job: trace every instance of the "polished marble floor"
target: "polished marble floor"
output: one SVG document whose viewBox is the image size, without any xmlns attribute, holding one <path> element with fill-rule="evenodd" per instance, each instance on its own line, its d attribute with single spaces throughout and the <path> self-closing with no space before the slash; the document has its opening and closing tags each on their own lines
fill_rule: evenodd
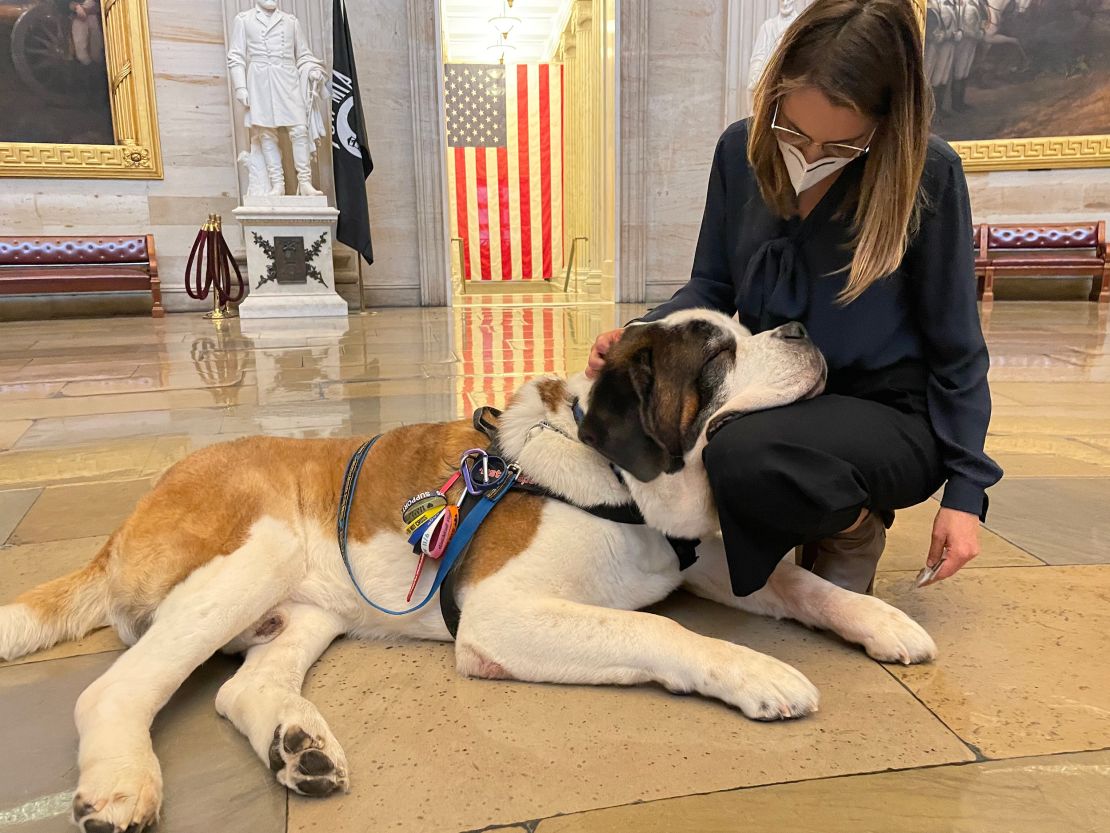
<svg viewBox="0 0 1110 833">
<path fill-rule="evenodd" d="M 923 561 L 934 503 L 898 515 L 876 592 L 916 616 L 936 637 L 942 656 L 930 666 L 889 668 L 821 633 L 739 614 L 680 594 L 659 610 L 702 633 L 742 642 L 793 663 L 822 689 L 822 709 L 812 718 L 785 724 L 754 724 L 716 703 L 645 687 L 625 690 L 461 680 L 447 645 L 336 643 L 313 669 L 306 688 L 344 745 L 352 766 L 352 793 L 319 801 L 287 796 L 213 707 L 214 692 L 236 667 L 228 657 L 206 663 L 159 716 L 153 732 L 166 779 L 165 833 L 315 831 L 627 831 L 670 833 L 745 830 L 808 833 L 998 833 L 1110 831 L 1110 365 L 1106 315 L 1087 303 L 998 303 L 983 318 L 993 356 L 994 419 L 987 447 L 1008 472 L 993 494 L 982 556 L 956 579 L 921 592 L 909 585 Z M 579 370 L 594 336 L 638 311 L 601 304 L 528 306 L 494 297 L 448 310 L 382 310 L 340 321 L 209 322 L 195 316 L 0 323 L 0 602 L 88 560 L 161 470 L 199 446 L 252 433 L 307 437 L 366 434 L 404 423 L 464 416 L 479 404 L 502 402 L 520 381 L 537 373 Z M 0 734 L 5 747 L 0 785 L 0 831 L 63 831 L 76 772 L 72 706 L 79 691 L 119 655 L 115 635 L 103 631 L 0 668 Z"/>
</svg>

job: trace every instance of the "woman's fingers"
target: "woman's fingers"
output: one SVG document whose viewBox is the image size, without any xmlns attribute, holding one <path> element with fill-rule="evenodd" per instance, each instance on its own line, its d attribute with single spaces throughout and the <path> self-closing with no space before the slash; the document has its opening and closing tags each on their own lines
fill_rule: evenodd
<svg viewBox="0 0 1110 833">
<path fill-rule="evenodd" d="M 586 376 L 590 379 L 595 379 L 604 365 L 606 357 L 613 344 L 619 341 L 623 332 L 623 328 L 603 333 L 599 335 L 592 346 L 586 369 Z"/>
</svg>

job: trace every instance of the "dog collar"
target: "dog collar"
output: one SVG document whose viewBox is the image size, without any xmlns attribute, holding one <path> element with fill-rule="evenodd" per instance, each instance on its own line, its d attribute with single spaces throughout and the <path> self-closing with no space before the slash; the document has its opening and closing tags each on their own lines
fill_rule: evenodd
<svg viewBox="0 0 1110 833">
<path fill-rule="evenodd" d="M 579 398 L 575 397 L 571 404 L 571 408 L 574 419 L 577 425 L 580 427 L 585 418 L 585 414 L 580 404 Z"/>
</svg>

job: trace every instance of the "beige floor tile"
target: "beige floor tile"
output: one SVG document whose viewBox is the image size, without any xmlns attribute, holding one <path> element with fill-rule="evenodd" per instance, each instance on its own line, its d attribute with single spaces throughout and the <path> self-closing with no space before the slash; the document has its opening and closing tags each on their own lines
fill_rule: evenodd
<svg viewBox="0 0 1110 833">
<path fill-rule="evenodd" d="M 154 439 L 140 438 L 136 439 L 110 440 L 91 445 L 45 449 L 17 450 L 0 453 L 0 487 L 33 484 L 52 484 L 133 477 L 141 475 L 154 447 Z"/>
<path fill-rule="evenodd" d="M 125 647 L 112 628 L 100 628 L 91 632 L 79 640 L 68 641 L 29 655 L 5 662 L 0 662 L 0 670 L 10 667 L 40 663 L 79 656 L 93 655 L 119 651 Z"/>
<path fill-rule="evenodd" d="M 1110 450 L 1110 436 L 1098 435 L 1089 435 L 1078 438 L 1077 441 L 1094 446 L 1102 450 Z"/>
<path fill-rule="evenodd" d="M 1091 444 L 1085 437 L 1078 438 L 1033 434 L 1003 434 L 993 433 L 988 436 L 986 450 L 1004 469 L 1006 477 L 1035 476 L 1047 477 L 1066 476 L 1110 476 L 1110 449 Z"/>
<path fill-rule="evenodd" d="M 1106 788 L 1110 752 L 1092 752 L 820 780 L 673 799 L 540 821 L 535 833 L 611 833 L 618 830 L 639 833 L 731 833 L 740 829 L 783 833 L 1032 833 L 1104 833 L 1110 813 L 1110 792 Z"/>
<path fill-rule="evenodd" d="M 155 751 L 160 759 L 165 787 L 165 802 L 157 833 L 282 833 L 285 829 L 285 791 L 231 725 L 217 716 L 212 704 L 219 686 L 237 668 L 234 661 L 220 656 L 199 669 L 172 699 L 155 721 L 153 733 Z M 0 780 L 0 829 L 31 833 L 70 833 L 75 829 L 67 818 L 77 777 L 76 758 L 77 739 L 72 716 L 74 703 L 82 690 L 111 664 L 117 654 L 109 653 L 0 669 L 0 736 L 21 750 L 18 765 L 5 767 L 5 777 Z M 11 827 L 3 824 L 5 813 L 31 816 L 32 822 Z"/>
<path fill-rule="evenodd" d="M 905 610 L 931 632 L 939 647 L 939 659 L 928 666 L 890 668 L 947 726 L 990 758 L 1110 748 L 1110 644 L 1105 635 L 1110 632 L 1110 566 L 1080 566 L 968 570 L 950 580 L 918 592 L 893 576 L 879 577 L 878 594 Z"/>
<path fill-rule="evenodd" d="M 170 372 L 164 368 L 134 374 L 126 378 L 75 381 L 67 383 L 61 389 L 61 396 L 80 397 L 107 394 L 125 394 L 155 391 L 206 389 L 233 387 L 243 383 L 244 370 L 240 367 L 209 363 L 202 363 L 199 367 Z"/>
<path fill-rule="evenodd" d="M 0 490 L 0 543 L 5 542 L 25 516 L 41 492 L 42 489 Z"/>
<path fill-rule="evenodd" d="M 0 604 L 6 604 L 23 592 L 44 582 L 80 568 L 93 558 L 107 540 L 106 535 L 29 544 L 0 546 L 0 567 L 4 580 L 0 588 Z"/>
<path fill-rule="evenodd" d="M 1000 393 L 1023 404 L 1030 405 L 1058 404 L 1067 405 L 1088 405 L 1095 404 L 1110 405 L 1110 384 L 1090 381 L 1081 382 L 1062 382 L 1050 383 L 1028 382 L 1011 382 L 994 385 Z"/>
<path fill-rule="evenodd" d="M 992 503 L 986 524 L 989 528 L 1029 553 L 1050 564 L 1106 564 L 1110 562 L 1110 478 L 1071 478 L 1030 478 L 1004 479 L 991 490 Z"/>
<path fill-rule="evenodd" d="M 168 409 L 225 406 L 231 404 L 249 404 L 257 401 L 257 389 L 252 386 L 190 390 L 157 391 L 138 393 L 96 395 L 79 397 L 63 397 L 43 400 L 11 403 L 5 405 L 5 416 L 11 419 L 78 416 L 94 414 L 109 414 Z"/>
<path fill-rule="evenodd" d="M 236 435 L 213 434 L 197 436 L 174 436 L 157 438 L 141 473 L 145 476 L 157 477 L 174 464 L 195 451 L 214 444 L 232 441 L 239 437 Z"/>
<path fill-rule="evenodd" d="M 1110 409 L 1092 408 L 1088 414 L 1076 414 L 1076 408 L 1055 407 L 1043 409 L 1032 406 L 1020 406 L 1017 410 L 1009 411 L 1001 409 L 992 415 L 991 431 L 1001 434 L 1040 434 L 1056 436 L 1063 435 L 1079 438 L 1088 435 L 1110 435 Z"/>
<path fill-rule="evenodd" d="M 46 399 L 59 393 L 63 387 L 63 383 L 21 383 L 0 383 L 0 400 L 6 411 L 12 402 L 18 401 Z"/>
<path fill-rule="evenodd" d="M 133 373 L 138 365 L 134 355 L 117 361 L 107 361 L 103 360 L 89 361 L 87 357 L 79 355 L 67 360 L 57 357 L 32 359 L 27 366 L 16 370 L 5 370 L 0 373 L 0 384 L 36 382 L 58 382 L 63 383 L 72 381 L 114 378 L 125 378 Z"/>
<path fill-rule="evenodd" d="M 0 605 L 9 602 L 24 591 L 82 567 L 92 559 L 106 540 L 106 536 L 93 537 L 42 543 L 0 547 L 0 573 L 5 577 L 0 587 Z M 123 647 L 112 628 L 105 628 L 93 632 L 81 640 L 65 642 L 54 647 L 7 663 L 0 663 L 0 668 L 30 662 L 37 662 L 64 657 L 118 650 Z"/>
<path fill-rule="evenodd" d="M 683 595 L 660 609 L 701 633 L 739 641 L 788 661 L 808 675 L 823 692 L 820 713 L 795 723 L 755 724 L 721 704 L 696 697 L 677 697 L 655 687 L 616 688 L 556 686 L 469 680 L 455 674 L 452 647 L 432 644 L 391 645 L 346 642 L 334 646 L 313 671 L 305 691 L 329 720 L 350 758 L 353 792 L 344 799 L 324 803 L 292 799 L 289 831 L 449 831 L 635 801 L 784 780 L 971 759 L 971 753 L 878 664 L 834 639 L 791 624 L 754 618 Z"/>
<path fill-rule="evenodd" d="M 11 544 L 32 543 L 111 534 L 131 512 L 139 499 L 149 491 L 150 478 L 47 487 L 8 539 Z"/>
<path fill-rule="evenodd" d="M 933 520 L 940 505 L 938 501 L 930 500 L 915 507 L 897 512 L 894 526 L 888 532 L 886 548 L 879 567 L 881 572 L 898 571 L 919 571 L 924 565 L 930 543 Z M 986 529 L 981 529 L 981 553 L 974 563 L 977 568 L 1040 565 L 1041 561 Z"/>
<path fill-rule="evenodd" d="M 991 452 L 990 456 L 1003 468 L 1006 478 L 1029 477 L 1110 477 L 1110 463 L 1105 464 L 1078 460 L 1072 457 L 1050 454 L 1015 453 L 1007 452 Z"/>
<path fill-rule="evenodd" d="M 1109 374 L 1105 371 L 1093 370 L 1062 359 L 1056 359 L 1048 355 L 1035 356 L 1033 361 L 1024 363 L 1017 361 L 992 366 L 989 376 L 991 387 L 1008 383 L 1036 382 L 1041 383 L 1073 382 L 1105 382 Z M 992 351 L 992 363 L 998 359 L 997 354 Z"/>
<path fill-rule="evenodd" d="M 30 427 L 34 423 L 30 420 L 16 420 L 14 421 L 6 421 L 0 422 L 0 451 L 4 451 L 14 446 Z"/>
<path fill-rule="evenodd" d="M 119 414 L 101 414 L 37 419 L 17 443 L 16 450 L 39 448 L 49 449 L 79 445 L 93 445 L 106 441 L 134 440 L 141 437 L 184 435 L 196 435 L 205 436 L 218 433 L 224 417 L 223 409 L 216 408 L 144 411 Z"/>
</svg>

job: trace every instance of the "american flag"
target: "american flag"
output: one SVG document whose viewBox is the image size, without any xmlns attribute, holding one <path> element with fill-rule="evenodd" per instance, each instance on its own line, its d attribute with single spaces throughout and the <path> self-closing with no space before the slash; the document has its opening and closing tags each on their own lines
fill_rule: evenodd
<svg viewBox="0 0 1110 833">
<path fill-rule="evenodd" d="M 450 191 L 452 236 L 463 239 L 463 271 L 466 280 L 550 279 L 562 266 L 563 238 L 563 126 L 562 121 L 563 67 L 556 64 L 501 65 L 447 64 L 445 68 L 445 95 L 448 137 L 448 178 Z"/>
</svg>

